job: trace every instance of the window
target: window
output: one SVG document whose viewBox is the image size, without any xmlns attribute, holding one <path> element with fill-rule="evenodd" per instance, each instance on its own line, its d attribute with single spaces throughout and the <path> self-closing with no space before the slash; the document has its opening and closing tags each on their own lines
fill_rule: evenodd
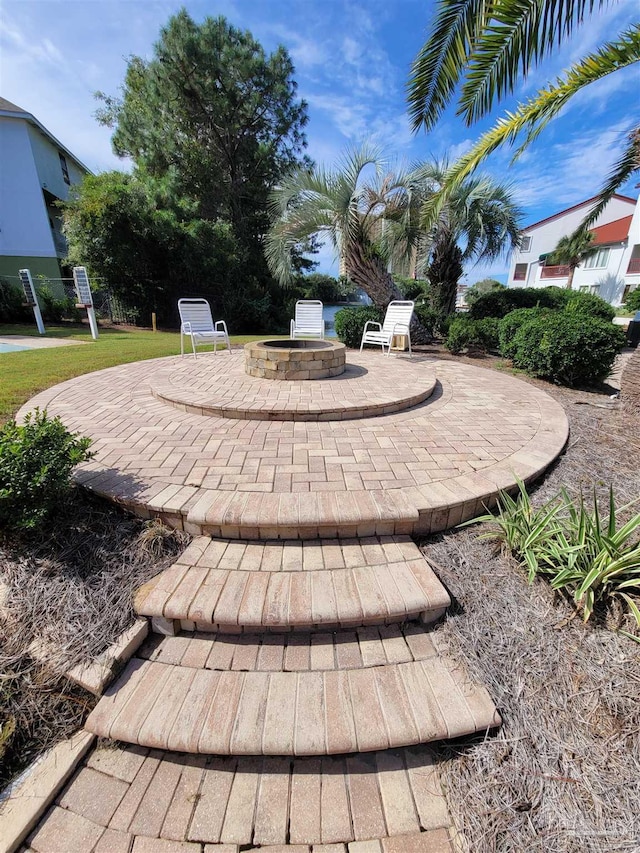
<svg viewBox="0 0 640 853">
<path fill-rule="evenodd" d="M 593 269 L 606 268 L 609 258 L 610 248 L 604 248 L 595 251 L 586 258 L 584 262 L 584 269 Z"/>
<path fill-rule="evenodd" d="M 531 249 L 532 238 L 530 236 L 526 236 L 522 238 L 520 251 L 524 253 L 529 252 Z"/>
<path fill-rule="evenodd" d="M 514 281 L 522 281 L 526 280 L 528 265 L 526 264 L 516 264 L 514 274 Z"/>
<path fill-rule="evenodd" d="M 70 185 L 70 179 L 67 165 L 65 156 L 61 153 L 59 153 L 60 162 L 63 178 L 66 184 Z"/>
<path fill-rule="evenodd" d="M 584 293 L 589 293 L 595 295 L 599 295 L 600 286 L 596 284 L 597 285 L 581 285 L 579 288 L 579 292 Z"/>
</svg>

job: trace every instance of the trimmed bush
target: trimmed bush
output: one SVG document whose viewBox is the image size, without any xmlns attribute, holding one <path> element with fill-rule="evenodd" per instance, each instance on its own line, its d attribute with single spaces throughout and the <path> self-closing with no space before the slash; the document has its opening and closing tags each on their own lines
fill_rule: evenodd
<svg viewBox="0 0 640 853">
<path fill-rule="evenodd" d="M 624 304 L 627 311 L 631 312 L 635 312 L 640 310 L 640 286 L 631 291 L 630 291 Z"/>
<path fill-rule="evenodd" d="M 496 350 L 498 346 L 499 320 L 495 318 L 487 318 L 479 320 L 475 320 L 466 315 L 455 318 L 450 324 L 445 345 L 452 353 L 457 354 L 464 350 L 486 352 L 490 350 Z"/>
<path fill-rule="evenodd" d="M 508 288 L 488 292 L 478 297 L 470 307 L 469 314 L 472 319 L 482 319 L 488 317 L 502 318 L 512 311 L 517 309 L 541 307 L 553 309 L 563 308 L 575 293 L 562 288 L 552 287 L 542 288 Z"/>
<path fill-rule="evenodd" d="M 499 325 L 498 336 L 500 354 L 506 358 L 513 358 L 515 351 L 515 336 L 521 327 L 537 317 L 550 314 L 550 309 L 544 308 L 525 308 L 514 310 L 498 321 Z"/>
<path fill-rule="evenodd" d="M 8 421 L 0 431 L 0 529 L 26 530 L 38 527 L 50 516 L 70 489 L 70 475 L 74 466 L 92 457 L 88 449 L 92 440 L 69 432 L 58 417 L 48 418 L 46 411 L 36 411 L 28 414 L 23 425 L 17 425 L 15 421 Z"/>
<path fill-rule="evenodd" d="M 585 292 L 574 292 L 567 302 L 565 310 L 569 312 L 597 317 L 611 323 L 615 315 L 615 310 L 612 306 L 599 296 Z"/>
<path fill-rule="evenodd" d="M 7 323 L 15 323 L 33 321 L 33 315 L 31 310 L 23 305 L 23 295 L 21 290 L 22 289 L 5 279 L 0 279 L 0 322 Z"/>
<path fill-rule="evenodd" d="M 625 343 L 625 335 L 620 328 L 607 321 L 578 313 L 563 311 L 555 311 L 548 314 L 541 314 L 522 325 L 515 335 L 514 344 L 513 365 L 535 376 L 572 387 L 592 384 L 608 375 L 616 356 L 622 349 Z"/>
<path fill-rule="evenodd" d="M 355 348 L 359 348 L 365 324 L 369 320 L 382 323 L 384 318 L 384 312 L 376 306 L 360 306 L 352 308 L 346 308 L 342 309 L 336 313 L 334 323 L 335 330 L 339 340 L 349 347 Z"/>
</svg>

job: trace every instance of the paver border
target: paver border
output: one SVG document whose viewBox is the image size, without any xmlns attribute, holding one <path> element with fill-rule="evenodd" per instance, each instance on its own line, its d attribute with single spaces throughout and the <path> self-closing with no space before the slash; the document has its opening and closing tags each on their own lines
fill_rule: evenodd
<svg viewBox="0 0 640 853">
<path fill-rule="evenodd" d="M 56 745 L 35 760 L 31 766 L 5 791 L 7 797 L 0 807 L 0 853 L 13 853 L 35 827 L 49 806 L 75 769 L 95 740 L 95 735 L 81 729 L 69 738 Z"/>
</svg>

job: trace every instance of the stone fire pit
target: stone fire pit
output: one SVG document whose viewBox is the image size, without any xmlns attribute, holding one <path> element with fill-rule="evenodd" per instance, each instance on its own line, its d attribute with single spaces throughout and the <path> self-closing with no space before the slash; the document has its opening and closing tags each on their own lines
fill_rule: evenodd
<svg viewBox="0 0 640 853">
<path fill-rule="evenodd" d="M 245 370 L 247 374 L 259 378 L 282 380 L 313 380 L 336 376 L 344 373 L 346 349 L 345 345 L 339 342 L 320 340 L 283 339 L 279 340 L 265 340 L 245 344 Z"/>
</svg>

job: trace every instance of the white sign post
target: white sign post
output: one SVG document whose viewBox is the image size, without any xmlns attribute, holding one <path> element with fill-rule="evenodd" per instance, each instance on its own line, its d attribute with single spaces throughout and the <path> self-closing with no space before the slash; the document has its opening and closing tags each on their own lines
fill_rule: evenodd
<svg viewBox="0 0 640 853">
<path fill-rule="evenodd" d="M 20 269 L 19 275 L 23 290 L 25 299 L 25 304 L 33 308 L 34 315 L 36 322 L 39 334 L 45 334 L 45 329 L 39 305 L 36 291 L 30 273 L 29 269 Z"/>
<path fill-rule="evenodd" d="M 90 325 L 92 337 L 95 341 L 98 337 L 98 329 L 90 286 L 87 272 L 85 267 L 73 267 L 73 277 L 78 301 L 77 308 L 86 308 Z"/>
</svg>

